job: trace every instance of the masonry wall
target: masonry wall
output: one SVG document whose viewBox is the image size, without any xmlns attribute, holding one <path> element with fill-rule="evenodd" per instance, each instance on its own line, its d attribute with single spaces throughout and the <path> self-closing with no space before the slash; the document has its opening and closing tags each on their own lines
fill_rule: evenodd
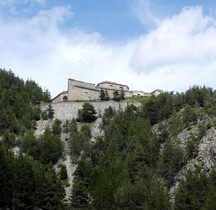
<svg viewBox="0 0 216 210">
<path fill-rule="evenodd" d="M 94 89 L 90 89 L 77 87 L 73 87 L 73 89 L 70 89 L 68 93 L 68 100 L 72 101 L 81 100 L 98 100 L 99 98 L 99 90 Z"/>
<path fill-rule="evenodd" d="M 151 93 L 142 91 L 133 91 L 132 94 L 132 96 L 151 96 Z"/>
<path fill-rule="evenodd" d="M 58 103 L 53 103 L 52 106 L 54 110 L 54 116 L 55 120 L 56 118 L 62 121 L 69 120 L 74 119 L 72 118 L 77 118 L 78 114 L 78 110 L 83 108 L 82 107 L 84 102 L 62 102 Z M 140 106 L 140 103 L 138 102 L 134 102 L 125 100 L 125 101 L 118 102 L 112 101 L 111 101 L 91 102 L 89 103 L 93 105 L 97 113 L 97 115 L 98 117 L 103 115 L 104 114 L 104 110 L 110 106 L 115 110 L 117 111 L 119 110 L 123 110 L 129 105 Z M 40 108 L 43 110 L 47 108 L 47 105 L 43 106 Z"/>
<path fill-rule="evenodd" d="M 107 89 L 119 90 L 119 92 L 122 88 L 124 91 L 128 91 L 128 87 L 125 85 L 116 84 L 106 83 L 99 83 L 97 86 L 97 87 Z"/>
<path fill-rule="evenodd" d="M 68 82 L 68 90 L 73 89 L 73 87 L 81 87 L 89 89 L 95 89 L 95 84 L 83 82 L 81 81 L 69 79 Z"/>
<path fill-rule="evenodd" d="M 66 101 L 68 100 L 68 92 L 66 91 L 63 92 L 59 94 L 59 95 L 54 98 L 52 102 L 55 103 L 57 103 L 65 100 L 64 99 L 66 99 L 67 97 L 67 100 L 64 101 Z"/>
</svg>

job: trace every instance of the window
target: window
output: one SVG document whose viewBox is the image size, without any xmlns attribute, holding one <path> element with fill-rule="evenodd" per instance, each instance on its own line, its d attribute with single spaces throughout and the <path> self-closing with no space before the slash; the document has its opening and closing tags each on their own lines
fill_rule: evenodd
<svg viewBox="0 0 216 210">
<path fill-rule="evenodd" d="M 68 101 L 68 97 L 66 96 L 64 96 L 63 99 L 64 102 Z"/>
</svg>

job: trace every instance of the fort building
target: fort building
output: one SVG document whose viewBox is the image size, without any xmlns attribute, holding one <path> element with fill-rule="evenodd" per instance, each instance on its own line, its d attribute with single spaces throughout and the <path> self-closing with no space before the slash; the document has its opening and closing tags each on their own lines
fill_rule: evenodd
<svg viewBox="0 0 216 210">
<path fill-rule="evenodd" d="M 61 102 L 66 101 L 95 101 L 100 99 L 100 91 L 103 90 L 107 92 L 111 100 L 113 97 L 113 92 L 117 90 L 118 91 L 124 91 L 125 97 L 128 98 L 135 96 L 149 96 L 154 95 L 156 96 L 163 92 L 162 90 L 156 90 L 152 92 L 136 91 L 130 91 L 128 86 L 126 85 L 108 81 L 104 81 L 96 85 L 94 84 L 81 81 L 73 79 L 68 79 L 68 90 L 64 91 L 59 94 L 53 99 L 53 103 Z"/>
</svg>

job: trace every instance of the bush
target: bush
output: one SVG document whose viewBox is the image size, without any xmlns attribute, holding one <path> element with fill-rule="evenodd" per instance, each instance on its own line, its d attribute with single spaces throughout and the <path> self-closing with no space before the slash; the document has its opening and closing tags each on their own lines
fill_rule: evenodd
<svg viewBox="0 0 216 210">
<path fill-rule="evenodd" d="M 61 165 L 60 174 L 60 179 L 63 180 L 67 180 L 68 179 L 67 170 L 65 165 Z"/>
<path fill-rule="evenodd" d="M 77 121 L 80 122 L 92 122 L 96 120 L 97 119 L 96 114 L 97 114 L 93 106 L 94 105 L 90 105 L 92 104 L 86 102 L 86 103 L 83 104 L 83 108 L 78 110 L 78 116 Z"/>
</svg>

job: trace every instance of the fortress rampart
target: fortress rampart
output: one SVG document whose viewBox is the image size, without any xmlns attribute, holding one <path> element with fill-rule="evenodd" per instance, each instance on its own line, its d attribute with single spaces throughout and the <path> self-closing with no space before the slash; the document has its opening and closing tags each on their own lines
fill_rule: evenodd
<svg viewBox="0 0 216 210">
<path fill-rule="evenodd" d="M 129 98 L 135 96 L 144 96 L 159 95 L 159 94 L 164 91 L 158 90 L 156 90 L 152 92 L 136 91 L 130 91 L 128 86 L 126 85 L 113 82 L 107 81 L 102 82 L 97 85 L 90 83 L 85 82 L 72 79 L 68 79 L 68 90 L 64 91 L 59 94 L 53 99 L 53 103 L 55 103 L 65 101 L 96 101 L 100 99 L 100 93 L 101 89 L 106 90 L 111 100 L 113 97 L 113 92 L 117 90 L 118 91 L 124 91 L 125 97 Z"/>
</svg>

